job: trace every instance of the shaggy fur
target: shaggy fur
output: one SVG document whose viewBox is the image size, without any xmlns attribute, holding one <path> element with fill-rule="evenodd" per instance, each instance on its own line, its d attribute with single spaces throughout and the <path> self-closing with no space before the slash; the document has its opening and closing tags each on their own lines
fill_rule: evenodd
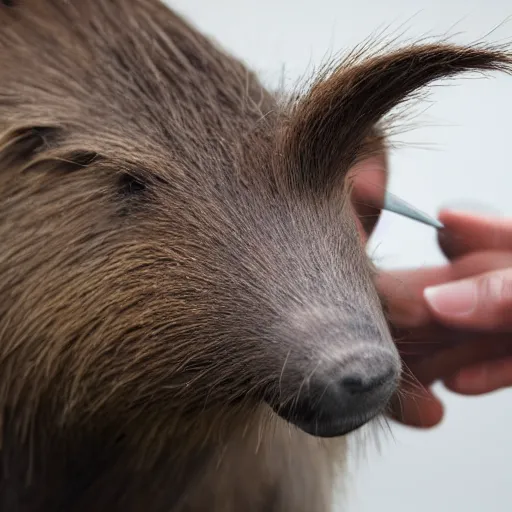
<svg viewBox="0 0 512 512">
<path fill-rule="evenodd" d="M 511 58 L 500 50 L 433 45 L 411 47 L 382 55 L 353 54 L 323 76 L 297 101 L 277 101 L 240 62 L 232 59 L 157 0 L 16 0 L 0 2 L 0 399 L 1 422 L 0 509 L 12 512 L 102 511 L 201 512 L 319 512 L 329 510 L 335 473 L 344 460 L 345 439 L 316 439 L 288 425 L 266 407 L 262 398 L 287 393 L 278 387 L 284 370 L 327 359 L 359 337 L 375 331 L 390 339 L 382 308 L 372 282 L 372 268 L 359 241 L 344 177 L 353 164 L 383 145 L 376 123 L 405 97 L 435 79 L 465 71 L 510 69 Z M 322 327 L 326 312 L 330 315 L 328 336 Z"/>
</svg>

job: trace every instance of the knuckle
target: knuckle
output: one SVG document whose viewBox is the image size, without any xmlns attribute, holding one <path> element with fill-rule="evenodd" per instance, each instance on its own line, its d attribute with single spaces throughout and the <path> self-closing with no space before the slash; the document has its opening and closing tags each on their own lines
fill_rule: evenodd
<svg viewBox="0 0 512 512">
<path fill-rule="evenodd" d="M 489 273 L 480 279 L 479 288 L 479 298 L 484 308 L 491 308 L 498 313 L 503 312 L 508 312 L 512 317 L 512 268 L 505 271 Z"/>
</svg>

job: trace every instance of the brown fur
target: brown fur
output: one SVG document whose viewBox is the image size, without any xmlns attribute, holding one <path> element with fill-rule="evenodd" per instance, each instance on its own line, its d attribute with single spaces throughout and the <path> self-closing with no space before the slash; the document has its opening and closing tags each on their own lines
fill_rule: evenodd
<svg viewBox="0 0 512 512">
<path fill-rule="evenodd" d="M 351 166 L 382 144 L 376 123 L 405 97 L 435 79 L 468 70 L 511 69 L 510 56 L 498 50 L 437 45 L 414 46 L 382 55 L 354 54 L 320 78 L 298 101 L 277 101 L 244 66 L 219 49 L 156 0 L 22 0 L 0 4 L 0 396 L 2 439 L 0 475 L 0 510 L 11 511 L 269 511 L 319 512 L 329 509 L 336 470 L 343 467 L 345 440 L 318 440 L 280 421 L 261 401 L 266 392 L 276 393 L 284 366 L 331 356 L 314 325 L 317 308 L 337 308 L 352 320 L 349 328 L 333 327 L 344 343 L 370 328 L 388 332 L 372 279 L 372 268 L 357 237 L 344 177 Z"/>
</svg>

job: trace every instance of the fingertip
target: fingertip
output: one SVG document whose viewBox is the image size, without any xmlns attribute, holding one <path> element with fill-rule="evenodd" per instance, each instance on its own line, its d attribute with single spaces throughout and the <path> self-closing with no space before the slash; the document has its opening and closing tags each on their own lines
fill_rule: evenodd
<svg viewBox="0 0 512 512">
<path fill-rule="evenodd" d="M 423 292 L 425 300 L 432 310 L 438 315 L 445 317 L 466 317 L 475 311 L 477 303 L 477 288 L 473 280 L 467 279 L 425 288 Z"/>
<path fill-rule="evenodd" d="M 476 218 L 470 213 L 446 209 L 439 211 L 438 219 L 443 224 L 443 228 L 437 231 L 437 238 L 439 246 L 444 255 L 450 260 L 469 252 L 472 248 L 471 240 L 467 233 L 473 229 L 475 219 L 478 223 L 478 218 Z"/>
<path fill-rule="evenodd" d="M 419 396 L 415 394 L 409 394 L 405 390 L 403 395 L 395 399 L 392 409 L 392 416 L 398 422 L 406 426 L 425 429 L 437 426 L 442 420 L 444 416 L 444 408 L 441 402 L 428 390 L 424 390 Z"/>
<path fill-rule="evenodd" d="M 424 298 L 432 314 L 440 321 L 447 325 L 470 328 L 484 329 L 497 331 L 503 329 L 509 329 L 512 325 L 512 318 L 509 313 L 512 306 L 512 268 L 480 274 L 473 278 L 463 279 L 425 288 L 423 292 Z"/>
<path fill-rule="evenodd" d="M 438 231 L 438 242 L 441 249 L 448 259 L 452 259 L 476 250 L 509 250 L 512 246 L 512 219 L 498 215 L 475 213 L 450 209 L 442 209 L 438 216 L 445 228 Z"/>
</svg>

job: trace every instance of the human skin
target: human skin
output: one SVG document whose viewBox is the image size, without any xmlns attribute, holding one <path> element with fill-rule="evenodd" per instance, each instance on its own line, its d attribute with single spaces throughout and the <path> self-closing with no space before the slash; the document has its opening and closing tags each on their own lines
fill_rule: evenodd
<svg viewBox="0 0 512 512">
<path fill-rule="evenodd" d="M 393 417 L 406 425 L 424 428 L 435 426 L 442 420 L 444 414 L 443 405 L 430 389 L 434 382 L 441 381 L 453 392 L 468 395 L 484 394 L 512 385 L 512 220 L 475 215 L 443 209 L 438 216 L 445 228 L 439 232 L 438 242 L 447 260 L 446 264 L 428 268 L 380 272 L 376 283 L 386 302 L 397 345 L 402 356 L 405 369 L 401 392 L 393 406 Z M 368 159 L 353 169 L 353 203 L 360 222 L 361 237 L 366 242 L 374 229 L 380 213 L 378 209 L 368 206 L 386 186 L 386 159 L 380 156 Z"/>
</svg>

